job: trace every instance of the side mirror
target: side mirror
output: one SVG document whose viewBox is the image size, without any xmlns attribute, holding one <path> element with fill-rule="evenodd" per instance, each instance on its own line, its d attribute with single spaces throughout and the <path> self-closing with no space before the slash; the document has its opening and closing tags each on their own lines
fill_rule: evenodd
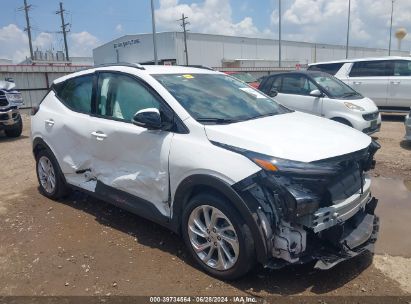
<svg viewBox="0 0 411 304">
<path fill-rule="evenodd" d="M 138 126 L 146 128 L 150 130 L 157 130 L 161 128 L 162 126 L 161 118 L 159 110 L 155 108 L 148 108 L 139 111 L 135 114 L 132 120 L 132 123 Z"/>
<path fill-rule="evenodd" d="M 276 97 L 278 95 L 278 91 L 274 89 L 271 89 L 268 94 L 270 97 Z"/>
<path fill-rule="evenodd" d="M 318 89 L 311 91 L 309 94 L 310 96 L 320 98 L 318 97 L 322 97 L 325 95 L 319 90 Z"/>
</svg>

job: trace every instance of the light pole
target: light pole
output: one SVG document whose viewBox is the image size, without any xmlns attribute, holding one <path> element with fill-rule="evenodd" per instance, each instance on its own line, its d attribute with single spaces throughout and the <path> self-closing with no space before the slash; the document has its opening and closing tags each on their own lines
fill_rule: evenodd
<svg viewBox="0 0 411 304">
<path fill-rule="evenodd" d="M 153 0 L 151 0 L 151 5 L 152 23 L 152 30 L 153 40 L 154 58 L 154 62 L 156 66 L 158 64 L 157 51 L 156 34 L 155 22 L 155 18 L 154 5 Z"/>
<path fill-rule="evenodd" d="M 349 0 L 348 7 L 348 15 L 347 30 L 346 47 L 346 58 L 348 58 L 349 50 L 349 43 L 350 27 L 350 23 L 351 7 L 351 0 Z"/>
<path fill-rule="evenodd" d="M 394 0 L 392 0 L 391 13 L 390 29 L 389 42 L 389 49 L 388 54 L 390 57 L 391 53 L 391 49 L 392 33 L 393 17 L 394 4 Z"/>
<path fill-rule="evenodd" d="M 281 62 L 282 58 L 281 53 L 281 22 L 282 24 L 281 15 L 281 0 L 279 0 L 279 35 L 278 33 L 279 39 L 279 55 L 278 59 L 279 63 L 279 67 L 281 67 Z"/>
</svg>

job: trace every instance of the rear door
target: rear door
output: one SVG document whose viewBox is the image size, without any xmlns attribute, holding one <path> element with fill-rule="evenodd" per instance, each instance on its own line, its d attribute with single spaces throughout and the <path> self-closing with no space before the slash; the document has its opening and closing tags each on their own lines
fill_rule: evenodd
<svg viewBox="0 0 411 304">
<path fill-rule="evenodd" d="M 149 130 L 143 127 L 134 125 L 131 120 L 139 110 L 150 108 L 157 108 L 164 114 L 164 104 L 160 97 L 142 81 L 135 77 L 127 74 L 108 72 L 100 72 L 98 76 L 98 86 L 96 102 L 96 115 L 91 120 L 92 127 L 91 140 L 93 164 L 91 170 L 92 177 L 104 188 L 111 187 L 151 203 L 164 215 L 168 215 L 169 183 L 168 159 L 173 132 L 158 130 Z"/>
<path fill-rule="evenodd" d="M 309 95 L 311 91 L 319 89 L 312 81 L 302 74 L 290 74 L 288 75 L 284 75 L 278 76 L 278 80 L 272 85 L 277 88 L 278 94 L 275 98 L 277 100 L 288 108 L 304 112 L 317 115 L 321 115 L 322 102 L 322 98 L 314 97 Z"/>
<path fill-rule="evenodd" d="M 389 91 L 387 103 L 387 107 L 403 107 L 408 109 L 411 105 L 411 61 L 407 60 L 393 60 L 394 66 L 394 70 L 393 74 L 389 79 Z"/>
<path fill-rule="evenodd" d="M 389 77 L 392 73 L 393 66 L 392 61 L 386 60 L 376 60 L 374 61 L 366 61 L 354 62 L 349 73 L 349 84 L 357 91 L 366 97 L 370 98 L 375 102 L 377 106 L 387 106 L 387 99 L 389 84 Z"/>
<path fill-rule="evenodd" d="M 86 180 L 83 176 L 79 176 L 77 172 L 89 166 L 90 156 L 90 144 L 89 146 L 91 127 L 90 120 L 92 109 L 91 103 L 93 92 L 94 74 L 90 74 L 68 79 L 62 83 L 53 85 L 53 89 L 45 99 L 41 106 L 43 110 L 38 112 L 39 117 L 38 122 L 41 126 L 36 126 L 36 129 L 42 129 L 41 133 L 44 139 L 53 151 L 68 182 L 78 186 Z"/>
</svg>

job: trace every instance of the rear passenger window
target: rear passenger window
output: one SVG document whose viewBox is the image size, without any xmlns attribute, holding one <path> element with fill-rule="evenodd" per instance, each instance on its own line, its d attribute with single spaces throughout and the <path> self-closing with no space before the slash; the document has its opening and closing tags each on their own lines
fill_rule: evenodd
<svg viewBox="0 0 411 304">
<path fill-rule="evenodd" d="M 370 77 L 381 76 L 393 76 L 393 61 L 389 61 L 385 60 L 386 61 L 368 61 L 356 62 L 354 63 L 349 75 L 351 77 L 365 77 L 372 76 Z"/>
<path fill-rule="evenodd" d="M 112 73 L 100 73 L 98 83 L 99 88 L 97 96 L 98 100 L 97 113 L 100 115 L 130 122 L 136 113 L 142 109 L 153 108 L 160 109 L 160 102 L 145 86 L 129 76 Z"/>
<path fill-rule="evenodd" d="M 88 75 L 86 76 L 82 76 L 70 79 L 60 84 L 55 85 L 55 90 L 57 95 L 62 102 L 72 110 L 84 113 L 91 113 L 91 100 L 93 84 L 93 75 Z"/>
<path fill-rule="evenodd" d="M 411 61 L 401 60 L 399 60 L 394 62 L 394 76 L 411 76 Z"/>
<path fill-rule="evenodd" d="M 334 75 L 338 72 L 344 63 L 332 63 L 328 64 L 324 64 L 312 65 L 308 67 L 308 70 L 313 71 L 320 71 L 325 72 L 329 74 Z"/>
</svg>

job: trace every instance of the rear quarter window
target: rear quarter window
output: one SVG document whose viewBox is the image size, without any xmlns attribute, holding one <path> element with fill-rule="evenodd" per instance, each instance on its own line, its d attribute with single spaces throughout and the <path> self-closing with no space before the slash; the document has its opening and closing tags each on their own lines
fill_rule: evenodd
<svg viewBox="0 0 411 304">
<path fill-rule="evenodd" d="M 336 63 L 324 64 L 310 65 L 308 68 L 308 70 L 313 71 L 318 71 L 325 72 L 329 74 L 334 75 L 338 72 L 343 65 L 345 63 L 341 62 L 343 63 Z"/>
<path fill-rule="evenodd" d="M 93 85 L 93 75 L 86 75 L 69 79 L 59 84 L 55 84 L 53 88 L 57 96 L 66 106 L 75 111 L 85 113 L 91 113 L 91 105 Z"/>
</svg>

